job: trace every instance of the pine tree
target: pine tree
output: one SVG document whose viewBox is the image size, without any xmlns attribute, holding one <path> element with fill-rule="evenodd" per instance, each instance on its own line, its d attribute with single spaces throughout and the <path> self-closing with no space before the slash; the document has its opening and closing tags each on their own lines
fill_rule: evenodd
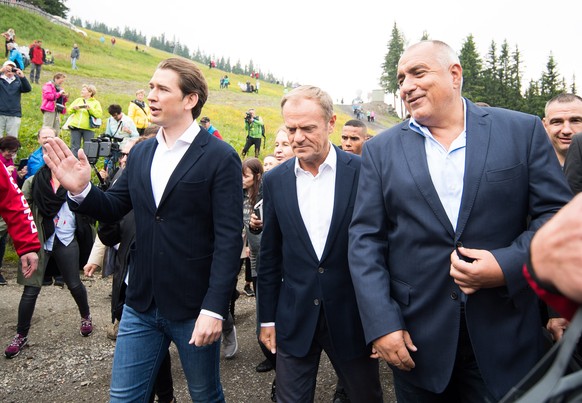
<svg viewBox="0 0 582 403">
<path fill-rule="evenodd" d="M 459 57 L 463 71 L 463 95 L 467 98 L 475 102 L 480 101 L 487 101 L 479 97 L 483 90 L 482 79 L 482 62 L 480 56 L 477 51 L 473 36 L 471 33 L 463 43 Z"/>
<path fill-rule="evenodd" d="M 497 45 L 493 40 L 490 45 L 485 64 L 486 66 L 483 71 L 483 90 L 482 99 L 492 106 L 499 106 L 500 100 L 500 84 L 498 70 L 499 72 L 499 62 L 497 52 Z"/>
<path fill-rule="evenodd" d="M 404 51 L 404 40 L 403 36 L 398 29 L 396 23 L 394 23 L 391 38 L 388 44 L 388 51 L 385 57 L 384 63 L 382 65 L 382 74 L 380 78 L 380 85 L 386 94 L 393 94 L 394 98 L 394 104 L 396 107 L 397 101 L 397 96 L 399 89 L 397 75 L 398 62 Z M 401 106 L 401 115 L 402 113 L 402 104 Z"/>
<path fill-rule="evenodd" d="M 552 53 L 550 53 L 546 67 L 546 71 L 542 73 L 540 84 L 540 95 L 548 100 L 560 93 L 564 91 L 564 84 L 560 81 L 559 74 L 557 64 L 554 59 Z"/>
</svg>

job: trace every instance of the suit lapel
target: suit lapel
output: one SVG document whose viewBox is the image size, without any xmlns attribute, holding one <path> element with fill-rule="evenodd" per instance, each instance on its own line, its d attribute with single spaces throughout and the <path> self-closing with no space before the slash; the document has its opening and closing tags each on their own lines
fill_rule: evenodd
<svg viewBox="0 0 582 403">
<path fill-rule="evenodd" d="M 347 213 L 351 194 L 354 187 L 354 182 L 356 179 L 356 169 L 350 165 L 352 158 L 346 154 L 336 149 L 337 157 L 337 163 L 336 170 L 334 204 L 332 218 L 324 250 L 322 255 L 321 262 L 325 259 L 331 250 L 345 216 Z"/>
<path fill-rule="evenodd" d="M 140 173 L 142 184 L 141 188 L 144 192 L 148 192 L 147 199 L 150 206 L 155 212 L 156 208 L 155 199 L 153 192 L 151 177 L 151 168 L 153 160 L 154 155 L 158 145 L 157 139 L 155 139 L 143 145 L 149 144 L 146 146 L 150 148 L 145 150 L 144 155 L 145 157 L 143 163 L 141 164 L 143 168 Z"/>
<path fill-rule="evenodd" d="M 294 171 L 295 161 L 295 157 L 287 162 L 285 166 L 286 171 L 282 173 L 281 184 L 281 197 L 285 198 L 287 207 L 287 211 L 290 217 L 290 222 L 295 226 L 300 239 L 304 243 L 305 249 L 315 261 L 319 261 L 317 257 L 301 215 L 298 203 L 297 189 L 296 176 Z"/>
<path fill-rule="evenodd" d="M 410 171 L 419 191 L 426 200 L 437 218 L 453 238 L 454 230 L 452 226 L 432 181 L 429 170 L 424 142 L 424 137 L 417 133 L 408 129 L 408 126 L 404 126 L 400 135 L 405 156 Z"/>
<path fill-rule="evenodd" d="M 463 185 L 463 192 L 457 227 L 457 236 L 460 236 L 466 224 L 470 214 L 478 191 L 485 167 L 489 145 L 491 125 L 491 120 L 486 118 L 487 113 L 478 113 L 482 112 L 467 100 L 466 146 L 465 171 Z"/>
<path fill-rule="evenodd" d="M 202 128 L 176 167 L 169 179 L 159 204 L 158 209 L 162 206 L 164 202 L 177 184 L 184 175 L 197 161 L 204 153 L 204 147 L 208 142 L 208 136 L 211 136 L 204 130 Z"/>
</svg>

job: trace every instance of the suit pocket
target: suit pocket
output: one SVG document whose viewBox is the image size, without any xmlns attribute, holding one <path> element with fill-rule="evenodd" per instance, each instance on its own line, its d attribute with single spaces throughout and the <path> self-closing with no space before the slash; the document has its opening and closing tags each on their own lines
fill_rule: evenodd
<svg viewBox="0 0 582 403">
<path fill-rule="evenodd" d="M 501 169 L 488 171 L 486 173 L 486 178 L 488 182 L 501 182 L 515 179 L 520 177 L 524 168 L 524 164 L 520 163 L 518 165 L 508 168 Z"/>
<path fill-rule="evenodd" d="M 398 280 L 392 279 L 391 282 L 391 297 L 398 302 L 404 305 L 409 306 L 410 300 L 411 286 L 403 282 Z"/>
<path fill-rule="evenodd" d="M 188 191 L 194 191 L 199 190 L 205 187 L 207 182 L 206 178 L 198 181 L 179 181 L 178 184 L 181 190 Z"/>
</svg>

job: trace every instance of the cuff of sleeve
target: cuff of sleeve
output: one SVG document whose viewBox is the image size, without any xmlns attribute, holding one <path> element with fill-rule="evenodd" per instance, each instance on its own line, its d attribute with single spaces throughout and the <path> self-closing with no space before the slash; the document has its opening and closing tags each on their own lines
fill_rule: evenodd
<svg viewBox="0 0 582 403">
<path fill-rule="evenodd" d="M 275 326 L 275 322 L 268 322 L 266 323 L 261 323 L 260 326 L 263 327 L 273 327 Z"/>
<path fill-rule="evenodd" d="M 68 194 L 69 199 L 77 203 L 77 204 L 81 204 L 91 190 L 91 184 L 89 183 L 84 190 L 80 193 L 76 195 L 72 195 L 69 191 Z"/>
<path fill-rule="evenodd" d="M 204 315 L 212 317 L 220 320 L 224 320 L 224 318 L 220 315 L 211 311 L 205 310 L 207 309 L 202 309 L 200 312 L 201 315 Z"/>
</svg>

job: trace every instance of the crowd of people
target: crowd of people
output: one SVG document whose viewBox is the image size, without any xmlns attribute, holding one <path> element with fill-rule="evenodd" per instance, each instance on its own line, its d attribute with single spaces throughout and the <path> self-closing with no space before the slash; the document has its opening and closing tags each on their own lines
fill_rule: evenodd
<svg viewBox="0 0 582 403">
<path fill-rule="evenodd" d="M 276 130 L 274 152 L 259 160 L 266 124 L 253 108 L 247 110 L 244 125 L 247 136 L 241 158 L 201 111 L 208 98 L 208 86 L 200 69 L 190 61 L 173 57 L 160 63 L 151 77 L 149 94 L 139 89 L 125 116 L 121 104 L 110 104 L 104 134 L 121 142 L 120 170 L 103 172 L 111 178 L 106 192 L 91 183 L 91 164 L 80 143 L 92 140 L 103 113 L 95 85 L 83 84 L 79 97 L 67 106 L 69 94 L 63 87 L 67 76 L 59 72 L 42 87 L 43 128 L 38 131 L 39 148 L 31 154 L 26 165 L 15 167 L 20 117 L 16 112 L 4 119 L 4 102 L 0 104 L 0 121 L 7 136 L 0 140 L 1 160 L 7 168 L 0 173 L 0 184 L 24 195 L 32 213 L 36 237 L 26 248 L 14 241 L 23 260 L 17 279 L 24 288 L 18 311 L 17 333 L 4 354 L 11 359 L 23 350 L 49 259 L 56 263 L 80 312 L 82 337 L 93 332 L 87 292 L 78 274 L 82 267 L 90 277 L 98 267 L 113 274 L 111 338 L 116 340 L 110 391 L 111 402 L 144 400 L 174 401 L 169 345 L 176 345 L 192 401 L 225 401 L 220 379 L 220 354 L 233 359 L 238 349 L 234 307 L 239 294 L 235 287 L 241 267 L 245 267 L 245 293 L 256 298 L 256 339 L 265 359 L 254 368 L 259 372 L 276 371 L 269 397 L 276 402 L 314 402 L 317 372 L 322 351 L 329 357 L 338 378 L 333 402 L 383 402 L 378 360 L 390 364 L 398 402 L 498 401 L 534 367 L 548 349 L 543 327 L 558 341 L 581 300 L 580 249 L 563 251 L 570 238 L 579 238 L 580 197 L 569 203 L 582 186 L 582 118 L 582 97 L 563 93 L 547 101 L 544 118 L 474 103 L 462 96 L 463 68 L 454 50 L 442 41 L 426 40 L 406 48 L 397 65 L 400 94 L 410 118 L 372 138 L 362 117 L 344 123 L 339 146 L 329 141 L 337 122 L 330 95 L 316 86 L 300 86 L 285 94 L 280 103 L 284 124 Z M 14 61 L 4 62 L 0 83 L 17 111 L 22 93 L 30 92 L 30 83 Z M 59 138 L 60 115 L 69 115 L 64 126 L 71 134 L 70 145 Z M 93 220 L 101 222 L 95 239 Z M 6 227 L 21 225 L 9 219 Z M 246 157 L 252 146 L 255 157 Z"/>
</svg>

